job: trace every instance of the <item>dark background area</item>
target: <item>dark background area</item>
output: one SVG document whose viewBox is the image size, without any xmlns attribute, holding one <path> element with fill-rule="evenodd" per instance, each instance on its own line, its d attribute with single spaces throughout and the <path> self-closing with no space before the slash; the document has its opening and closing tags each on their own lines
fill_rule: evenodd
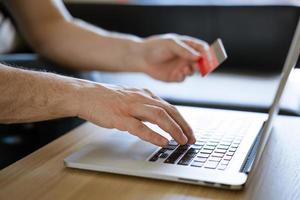
<svg viewBox="0 0 300 200">
<path fill-rule="evenodd" d="M 247 69 L 252 68 L 263 70 L 277 70 L 281 69 L 291 41 L 300 13 L 300 7 L 288 6 L 205 6 L 178 6 L 166 5 L 162 6 L 154 5 L 123 5 L 107 4 L 99 6 L 99 4 L 73 4 L 66 4 L 72 15 L 109 30 L 135 34 L 143 37 L 152 35 L 172 32 L 180 34 L 193 36 L 202 39 L 211 43 L 217 38 L 222 38 L 224 45 L 229 56 L 228 60 L 224 63 L 224 67 L 241 68 Z"/>
</svg>

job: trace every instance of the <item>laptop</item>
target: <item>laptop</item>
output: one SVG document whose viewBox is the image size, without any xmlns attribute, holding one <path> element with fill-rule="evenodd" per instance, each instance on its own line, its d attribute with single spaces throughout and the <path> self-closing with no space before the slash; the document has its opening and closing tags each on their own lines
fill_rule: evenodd
<svg viewBox="0 0 300 200">
<path fill-rule="evenodd" d="M 122 131 L 101 128 L 95 126 L 93 131 L 97 132 L 97 137 L 93 142 L 73 153 L 64 159 L 65 166 L 72 168 L 143 177 L 164 180 L 231 189 L 242 189 L 245 185 L 250 172 L 254 173 L 272 130 L 274 120 L 278 114 L 280 101 L 289 76 L 297 62 L 300 51 L 300 18 L 283 68 L 280 82 L 269 113 L 262 113 L 205 108 L 181 106 L 177 107 L 180 112 L 190 124 L 196 137 L 196 143 L 191 145 L 179 145 L 165 132 L 155 125 L 146 122 L 146 125 L 171 140 L 166 148 L 159 147 L 141 140 L 134 136 Z"/>
</svg>

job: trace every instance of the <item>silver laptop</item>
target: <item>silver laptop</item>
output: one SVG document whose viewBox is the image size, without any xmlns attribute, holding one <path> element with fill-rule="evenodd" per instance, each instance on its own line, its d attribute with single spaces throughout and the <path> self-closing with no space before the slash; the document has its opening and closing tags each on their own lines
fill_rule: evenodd
<svg viewBox="0 0 300 200">
<path fill-rule="evenodd" d="M 196 144 L 180 146 L 166 133 L 156 126 L 152 124 L 146 124 L 151 128 L 170 139 L 169 145 L 165 148 L 161 148 L 141 140 L 127 133 L 116 130 L 110 130 L 102 128 L 96 126 L 92 126 L 93 130 L 98 133 L 94 142 L 65 158 L 64 161 L 67 167 L 104 172 L 166 180 L 231 189 L 241 189 L 246 184 L 250 169 L 253 174 L 264 149 L 272 129 L 274 119 L 278 113 L 280 100 L 287 82 L 290 73 L 295 66 L 300 52 L 300 18 L 283 69 L 280 82 L 272 105 L 269 114 L 239 111 L 224 110 L 193 107 L 178 107 L 179 110 L 190 124 L 194 131 L 197 140 Z"/>
</svg>

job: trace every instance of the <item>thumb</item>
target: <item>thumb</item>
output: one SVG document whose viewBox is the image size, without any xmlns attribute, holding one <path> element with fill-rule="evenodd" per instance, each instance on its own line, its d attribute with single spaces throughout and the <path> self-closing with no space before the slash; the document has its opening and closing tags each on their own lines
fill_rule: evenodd
<svg viewBox="0 0 300 200">
<path fill-rule="evenodd" d="M 199 59 L 200 55 L 201 54 L 194 49 L 179 39 L 175 38 L 173 38 L 170 43 L 170 47 L 173 53 L 174 53 L 178 56 L 184 59 L 191 61 L 197 61 Z"/>
</svg>

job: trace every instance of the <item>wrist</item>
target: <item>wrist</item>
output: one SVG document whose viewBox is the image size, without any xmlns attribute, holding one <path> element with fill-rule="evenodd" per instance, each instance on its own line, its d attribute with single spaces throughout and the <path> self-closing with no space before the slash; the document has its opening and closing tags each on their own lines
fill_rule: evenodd
<svg viewBox="0 0 300 200">
<path fill-rule="evenodd" d="M 129 71 L 140 72 L 146 72 L 146 68 L 145 57 L 144 59 L 145 52 L 144 39 L 140 39 L 142 40 L 134 40 L 129 42 L 127 49 L 127 50 L 124 51 L 127 52 L 126 56 L 123 57 L 125 58 L 124 63 L 128 66 L 127 69 L 132 69 Z"/>
<path fill-rule="evenodd" d="M 84 80 L 69 77 L 61 76 L 63 83 L 57 83 L 62 85 L 63 89 L 60 91 L 61 95 L 63 98 L 63 102 L 59 108 L 60 109 L 68 116 L 66 117 L 78 117 L 80 113 L 81 106 L 83 99 L 81 92 L 83 87 L 84 81 Z"/>
<path fill-rule="evenodd" d="M 95 99 L 97 96 L 97 104 L 103 105 L 103 106 L 107 103 L 104 101 L 106 93 L 109 91 L 117 88 L 118 86 L 111 85 L 107 84 L 101 84 L 86 80 L 74 78 L 73 77 L 70 86 L 72 87 L 71 98 L 70 103 L 72 104 L 69 109 L 73 111 L 72 112 L 73 116 L 79 117 L 85 119 L 87 114 L 88 108 L 94 107 Z"/>
</svg>

